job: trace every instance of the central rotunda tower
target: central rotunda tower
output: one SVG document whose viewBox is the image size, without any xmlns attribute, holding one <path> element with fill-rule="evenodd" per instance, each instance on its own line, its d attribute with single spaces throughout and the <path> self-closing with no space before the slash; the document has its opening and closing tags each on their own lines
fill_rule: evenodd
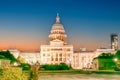
<svg viewBox="0 0 120 80">
<path fill-rule="evenodd" d="M 67 34 L 66 36 L 64 28 L 63 26 L 60 22 L 60 18 L 58 13 L 57 12 L 56 22 L 57 23 L 53 24 L 49 37 L 50 41 L 58 39 L 59 40 L 64 41 L 62 42 L 66 43 Z"/>
<path fill-rule="evenodd" d="M 73 54 L 73 45 L 70 45 L 66 43 L 67 34 L 66 36 L 65 31 L 63 26 L 60 22 L 60 19 L 59 14 L 57 14 L 56 21 L 55 25 L 54 23 L 50 32 L 49 39 L 50 39 L 50 43 L 47 45 L 41 45 L 40 50 L 40 54 L 41 58 L 40 59 L 41 65 L 46 64 L 56 64 L 65 63 L 70 66 L 72 66 Z"/>
</svg>

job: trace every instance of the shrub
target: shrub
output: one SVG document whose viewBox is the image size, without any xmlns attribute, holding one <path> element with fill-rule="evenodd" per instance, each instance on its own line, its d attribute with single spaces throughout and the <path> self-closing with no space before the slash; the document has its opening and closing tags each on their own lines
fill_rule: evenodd
<svg viewBox="0 0 120 80">
<path fill-rule="evenodd" d="M 18 66 L 22 68 L 22 70 L 30 70 L 31 66 L 30 64 L 22 63 L 20 64 L 22 65 Z"/>
<path fill-rule="evenodd" d="M 0 77 L 2 75 L 3 71 L 4 70 L 0 69 Z"/>
<path fill-rule="evenodd" d="M 114 69 L 116 71 L 120 71 L 120 68 L 116 66 Z"/>
<path fill-rule="evenodd" d="M 45 64 L 47 65 L 42 65 L 42 67 L 40 67 L 45 69 L 43 70 L 69 70 L 71 68 L 69 66 L 64 63 L 60 63 L 59 65 L 55 64 L 56 65 L 51 65 Z"/>
<path fill-rule="evenodd" d="M 0 72 L 2 72 L 0 76 L 0 80 L 27 80 L 27 78 L 23 73 L 22 75 L 22 71 L 21 68 L 15 67 L 5 67 L 0 69 L 3 70 Z"/>
<path fill-rule="evenodd" d="M 58 66 L 60 66 L 60 69 L 58 70 L 69 70 L 71 68 L 69 66 L 64 63 L 62 63 Z"/>
</svg>

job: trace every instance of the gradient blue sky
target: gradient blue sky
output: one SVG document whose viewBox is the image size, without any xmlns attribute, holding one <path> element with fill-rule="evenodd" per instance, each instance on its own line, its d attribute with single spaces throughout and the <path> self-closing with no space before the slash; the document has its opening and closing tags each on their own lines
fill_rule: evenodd
<svg viewBox="0 0 120 80">
<path fill-rule="evenodd" d="M 68 36 L 68 43 L 73 44 L 74 44 L 75 48 L 78 49 L 81 47 L 85 47 L 89 49 L 95 49 L 101 47 L 110 47 L 110 35 L 111 33 L 115 33 L 120 34 L 120 1 L 118 0 L 0 0 L 0 49 L 17 48 L 21 50 L 39 50 L 40 45 L 43 44 L 47 44 L 48 42 L 48 36 L 50 32 L 52 26 L 55 22 L 56 15 L 57 11 L 60 14 L 61 22 L 64 26 L 65 29 Z M 120 36 L 119 39 L 120 41 Z"/>
</svg>

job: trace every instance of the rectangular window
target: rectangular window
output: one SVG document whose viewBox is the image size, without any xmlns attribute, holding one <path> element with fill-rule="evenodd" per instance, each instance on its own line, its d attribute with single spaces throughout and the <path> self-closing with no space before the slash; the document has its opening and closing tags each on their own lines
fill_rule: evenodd
<svg viewBox="0 0 120 80">
<path fill-rule="evenodd" d="M 59 58 L 59 61 L 62 61 L 62 58 Z"/>
<path fill-rule="evenodd" d="M 61 54 L 60 52 L 59 57 L 62 57 L 62 53 Z"/>
<path fill-rule="evenodd" d="M 56 52 L 56 57 L 57 59 L 58 55 Z"/>
<path fill-rule="evenodd" d="M 70 51 L 69 47 L 67 50 L 68 51 Z"/>
<path fill-rule="evenodd" d="M 42 55 L 45 56 L 45 54 Z"/>
<path fill-rule="evenodd" d="M 51 61 L 54 61 L 54 59 L 55 58 L 51 57 Z"/>
<path fill-rule="evenodd" d="M 67 57 L 70 57 L 70 54 L 67 54 Z"/>
<path fill-rule="evenodd" d="M 58 61 L 58 58 L 55 58 L 55 61 Z"/>
</svg>

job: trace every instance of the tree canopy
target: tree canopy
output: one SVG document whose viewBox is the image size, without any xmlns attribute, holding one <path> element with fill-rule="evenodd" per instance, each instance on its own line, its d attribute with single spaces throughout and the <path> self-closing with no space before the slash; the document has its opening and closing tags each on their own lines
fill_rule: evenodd
<svg viewBox="0 0 120 80">
<path fill-rule="evenodd" d="M 0 51 L 0 59 L 7 59 L 11 61 L 11 63 L 13 63 L 17 61 L 17 59 L 9 52 L 11 51 L 6 50 L 8 51 Z"/>
<path fill-rule="evenodd" d="M 24 59 L 23 57 L 19 55 L 17 59 L 19 63 L 26 63 L 25 57 Z"/>
<path fill-rule="evenodd" d="M 120 61 L 120 50 L 118 50 L 115 54 L 114 58 L 115 57 L 118 58 Z"/>
<path fill-rule="evenodd" d="M 103 53 L 96 58 L 101 59 L 112 59 L 114 56 L 114 54 L 108 53 Z"/>
</svg>

